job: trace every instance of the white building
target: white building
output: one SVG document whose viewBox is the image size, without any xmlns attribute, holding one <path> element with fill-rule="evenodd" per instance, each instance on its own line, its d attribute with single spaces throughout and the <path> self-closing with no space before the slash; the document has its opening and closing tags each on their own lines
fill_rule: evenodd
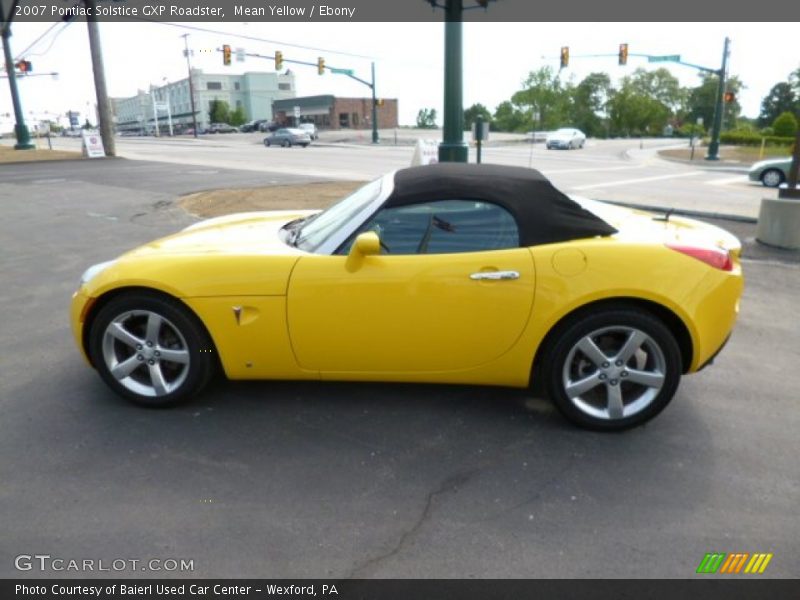
<svg viewBox="0 0 800 600">
<path fill-rule="evenodd" d="M 232 74 L 207 74 L 199 69 L 192 69 L 192 81 L 195 99 L 195 111 L 198 128 L 203 129 L 209 126 L 209 111 L 212 100 L 227 101 L 231 111 L 242 107 L 248 120 L 263 119 L 273 120 L 272 105 L 274 101 L 295 97 L 296 92 L 294 76 L 289 70 L 284 73 L 268 72 L 248 72 L 240 75 Z M 118 131 L 149 132 L 154 129 L 154 115 L 157 111 L 158 124 L 162 134 L 168 132 L 168 110 L 153 107 L 169 104 L 174 131 L 178 132 L 193 126 L 188 78 L 146 90 L 139 90 L 135 96 L 124 98 L 112 98 L 112 107 Z"/>
</svg>

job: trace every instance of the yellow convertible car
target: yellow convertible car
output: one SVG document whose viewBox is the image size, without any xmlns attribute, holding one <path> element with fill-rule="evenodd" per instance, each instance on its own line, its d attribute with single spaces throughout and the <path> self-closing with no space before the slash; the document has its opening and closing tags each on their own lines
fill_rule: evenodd
<svg viewBox="0 0 800 600">
<path fill-rule="evenodd" d="M 526 387 L 537 379 L 565 417 L 583 427 L 615 431 L 643 423 L 660 412 L 675 394 L 681 375 L 703 369 L 724 345 L 736 320 L 743 284 L 739 240 L 722 230 L 693 220 L 634 211 L 563 194 L 535 169 L 450 163 L 399 170 L 370 183 L 324 211 L 280 211 L 237 214 L 203 221 L 87 270 L 72 301 L 71 323 L 79 349 L 110 387 L 128 399 L 147 406 L 166 406 L 196 395 L 220 368 L 229 379 L 292 379 L 452 383 Z"/>
</svg>

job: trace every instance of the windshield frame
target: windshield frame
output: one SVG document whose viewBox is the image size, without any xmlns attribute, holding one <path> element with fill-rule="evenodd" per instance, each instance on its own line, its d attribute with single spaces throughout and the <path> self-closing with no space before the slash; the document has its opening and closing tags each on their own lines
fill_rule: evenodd
<svg viewBox="0 0 800 600">
<path fill-rule="evenodd" d="M 303 251 L 314 254 L 331 255 L 365 222 L 380 208 L 391 194 L 394 188 L 394 182 L 395 170 L 360 187 L 359 190 L 366 186 L 376 182 L 380 182 L 380 190 L 377 195 L 360 210 L 343 223 L 339 223 L 337 228 L 329 236 L 316 246 L 301 243 L 303 235 L 305 224 L 301 225 L 297 235 L 296 247 Z M 332 208 L 316 213 L 309 221 L 310 225 L 316 218 Z M 350 194 L 332 206 L 337 205 L 354 194 Z"/>
</svg>

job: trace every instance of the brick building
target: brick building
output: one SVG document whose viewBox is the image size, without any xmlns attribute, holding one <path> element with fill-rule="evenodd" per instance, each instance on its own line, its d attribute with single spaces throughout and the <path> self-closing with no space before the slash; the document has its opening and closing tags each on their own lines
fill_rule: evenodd
<svg viewBox="0 0 800 600">
<path fill-rule="evenodd" d="M 330 130 L 347 129 L 372 129 L 372 98 L 341 98 L 330 95 L 319 95 L 277 100 L 273 102 L 272 111 L 275 121 L 284 127 L 306 122 L 315 123 L 317 128 Z M 394 128 L 398 126 L 398 99 L 381 99 L 377 109 L 378 129 Z M 295 117 L 296 109 L 299 114 L 299 119 Z"/>
</svg>

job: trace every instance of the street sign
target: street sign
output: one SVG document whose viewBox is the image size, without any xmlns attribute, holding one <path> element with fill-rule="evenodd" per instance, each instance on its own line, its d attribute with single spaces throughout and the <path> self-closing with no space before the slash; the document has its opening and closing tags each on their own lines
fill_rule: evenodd
<svg viewBox="0 0 800 600">
<path fill-rule="evenodd" d="M 235 58 L 237 62 L 245 62 L 245 49 L 243 48 L 236 48 L 235 51 Z"/>
<path fill-rule="evenodd" d="M 82 133 L 82 148 L 84 155 L 90 158 L 96 158 L 105 157 L 105 152 L 101 137 L 97 131 L 91 130 L 84 130 Z"/>
<path fill-rule="evenodd" d="M 354 69 L 329 68 L 330 72 L 334 74 L 342 74 L 351 76 L 354 75 Z"/>
<path fill-rule="evenodd" d="M 668 61 L 676 62 L 680 62 L 680 55 L 665 55 L 661 56 L 648 56 L 648 62 L 670 62 Z"/>
<path fill-rule="evenodd" d="M 301 110 L 300 106 L 294 106 L 293 112 L 295 118 L 299 118 L 301 115 Z"/>
<path fill-rule="evenodd" d="M 483 121 L 481 124 L 481 129 L 479 133 L 476 122 L 473 122 L 472 127 L 472 141 L 476 142 L 479 141 L 484 141 L 484 142 L 489 140 L 489 122 Z"/>
</svg>

